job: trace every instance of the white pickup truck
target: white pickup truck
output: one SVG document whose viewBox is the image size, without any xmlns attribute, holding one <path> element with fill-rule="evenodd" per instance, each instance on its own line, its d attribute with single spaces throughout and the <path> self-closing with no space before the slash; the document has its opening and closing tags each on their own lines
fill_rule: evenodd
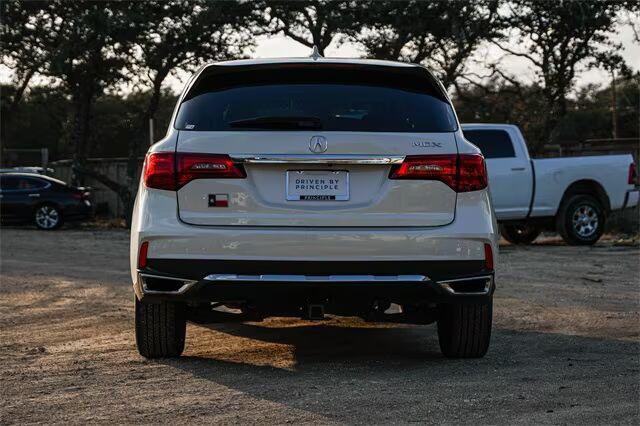
<svg viewBox="0 0 640 426">
<path fill-rule="evenodd" d="M 611 211 L 637 206 L 639 197 L 636 170 L 632 155 L 613 155 L 531 159 L 523 136 L 517 126 L 505 124 L 463 124 L 462 128 L 466 139 L 480 148 L 486 159 L 491 194 L 496 215 L 504 238 L 512 243 L 525 244 L 532 242 L 543 230 L 556 230 L 567 243 L 574 245 L 590 245 L 595 243 L 604 232 L 607 217 Z"/>
</svg>

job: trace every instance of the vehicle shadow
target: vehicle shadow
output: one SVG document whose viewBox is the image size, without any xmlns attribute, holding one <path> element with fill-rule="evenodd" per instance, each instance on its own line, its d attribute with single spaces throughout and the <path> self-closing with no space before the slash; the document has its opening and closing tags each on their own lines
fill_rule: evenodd
<svg viewBox="0 0 640 426">
<path fill-rule="evenodd" d="M 302 410 L 311 416 L 321 416 L 325 421 L 376 423 L 463 421 L 466 412 L 478 421 L 491 423 L 517 421 L 534 422 L 559 422 L 575 420 L 576 410 L 597 410 L 599 414 L 591 419 L 600 422 L 628 421 L 640 415 L 634 396 L 638 391 L 640 372 L 638 358 L 640 343 L 547 333 L 495 330 L 490 350 L 484 359 L 451 360 L 440 356 L 435 327 L 344 327 L 332 325 L 311 325 L 276 327 L 251 324 L 223 324 L 209 326 L 203 332 L 240 339 L 234 353 L 199 348 L 194 355 L 159 362 L 201 379 L 236 390 L 251 397 L 281 404 L 293 410 Z M 276 345 L 284 345 L 291 350 L 292 363 L 283 367 L 275 359 L 283 356 Z M 215 346 L 217 338 L 213 336 L 208 343 Z M 548 416 L 550 411 L 556 414 L 551 420 Z M 608 392 L 603 398 L 602 387 Z"/>
</svg>

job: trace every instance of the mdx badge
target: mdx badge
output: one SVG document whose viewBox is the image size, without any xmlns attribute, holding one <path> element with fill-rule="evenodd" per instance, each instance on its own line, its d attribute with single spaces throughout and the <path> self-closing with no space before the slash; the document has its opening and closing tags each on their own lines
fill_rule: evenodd
<svg viewBox="0 0 640 426">
<path fill-rule="evenodd" d="M 314 136 L 310 138 L 309 145 L 309 150 L 312 152 L 317 154 L 326 152 L 328 147 L 326 138 L 322 136 Z"/>
<path fill-rule="evenodd" d="M 442 148 L 442 144 L 441 142 L 421 141 L 416 141 L 412 143 L 414 147 L 431 148 Z"/>
</svg>

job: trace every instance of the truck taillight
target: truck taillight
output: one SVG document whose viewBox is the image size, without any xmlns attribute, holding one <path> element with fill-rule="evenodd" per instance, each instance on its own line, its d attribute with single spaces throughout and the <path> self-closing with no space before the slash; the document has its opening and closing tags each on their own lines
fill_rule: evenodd
<svg viewBox="0 0 640 426">
<path fill-rule="evenodd" d="M 487 187 L 487 174 L 483 156 L 479 154 L 451 154 L 446 155 L 409 156 L 399 165 L 394 167 L 391 171 L 389 178 L 394 179 L 429 180 L 437 180 L 443 182 L 457 192 L 466 192 L 479 190 Z"/>
<path fill-rule="evenodd" d="M 246 174 L 242 166 L 235 163 L 228 155 L 208 154 L 155 152 L 147 155 L 143 169 L 143 180 L 145 185 L 150 188 L 170 190 L 178 190 L 192 180 L 210 178 L 245 178 Z"/>
<path fill-rule="evenodd" d="M 636 164 L 632 162 L 629 166 L 628 177 L 628 184 L 631 185 L 636 185 L 637 181 L 637 173 Z"/>
</svg>

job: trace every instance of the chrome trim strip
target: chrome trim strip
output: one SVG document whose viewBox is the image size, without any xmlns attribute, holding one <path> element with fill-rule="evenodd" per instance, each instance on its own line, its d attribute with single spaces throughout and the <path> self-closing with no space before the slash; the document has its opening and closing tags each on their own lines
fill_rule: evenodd
<svg viewBox="0 0 640 426">
<path fill-rule="evenodd" d="M 170 294 L 177 295 L 185 293 L 190 288 L 197 283 L 197 281 L 172 277 L 142 273 L 138 273 L 139 277 L 144 278 L 153 278 L 169 280 L 185 282 L 183 283 L 185 284 L 176 291 L 167 291 L 149 290 L 146 285 L 144 279 L 140 280 L 142 281 L 141 289 L 142 288 L 144 294 Z"/>
<path fill-rule="evenodd" d="M 429 281 L 429 278 L 423 275 L 397 275 L 393 276 L 375 275 L 326 275 L 322 276 L 318 275 L 288 275 L 284 274 L 280 275 L 275 274 L 271 275 L 249 275 L 227 274 L 212 274 L 205 277 L 203 280 L 221 282 L 232 281 L 236 282 L 241 281 L 247 282 L 251 281 L 274 282 L 377 282 L 420 282 Z"/>
<path fill-rule="evenodd" d="M 267 154 L 263 155 L 243 154 L 232 154 L 231 157 L 235 161 L 247 163 L 266 164 L 344 164 L 375 165 L 398 164 L 404 162 L 405 156 L 370 155 L 352 154 L 347 155 L 339 154 L 323 154 L 319 155 L 315 154 L 307 155 L 309 154 Z"/>
<path fill-rule="evenodd" d="M 493 275 L 486 275 L 482 276 L 471 277 L 441 281 L 438 282 L 439 285 L 448 292 L 455 295 L 485 295 L 489 293 L 493 285 Z M 456 292 L 452 287 L 447 284 L 450 283 L 469 281 L 482 280 L 483 278 L 485 281 L 485 285 L 484 290 L 479 292 L 475 291 L 467 292 Z"/>
</svg>

